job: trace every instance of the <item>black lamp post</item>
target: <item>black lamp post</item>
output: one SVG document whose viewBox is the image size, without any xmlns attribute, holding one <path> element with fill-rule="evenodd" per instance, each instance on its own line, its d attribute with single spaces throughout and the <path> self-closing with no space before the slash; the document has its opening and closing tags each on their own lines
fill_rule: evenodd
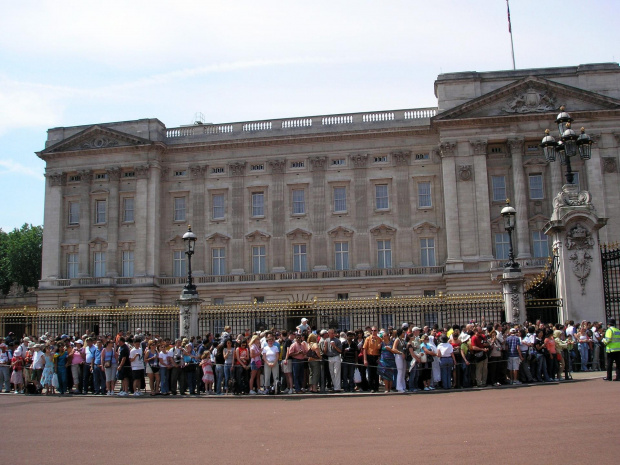
<svg viewBox="0 0 620 465">
<path fill-rule="evenodd" d="M 190 224 L 188 227 L 188 231 L 183 235 L 183 239 L 187 244 L 187 250 L 185 253 L 188 257 L 188 281 L 183 290 L 183 296 L 196 296 L 197 294 L 196 286 L 193 283 L 192 273 L 191 268 L 191 258 L 194 253 L 195 243 L 198 237 L 192 232 Z"/>
<path fill-rule="evenodd" d="M 548 162 L 552 162 L 556 160 L 556 155 L 560 156 L 561 165 L 566 165 L 566 172 L 565 176 L 568 184 L 572 184 L 574 180 L 574 174 L 572 170 L 570 159 L 578 153 L 583 161 L 591 158 L 591 147 L 593 142 L 590 137 L 585 133 L 585 129 L 581 127 L 581 134 L 579 135 L 571 128 L 572 118 L 565 110 L 563 105 L 555 121 L 558 126 L 560 140 L 556 142 L 555 138 L 550 135 L 549 128 L 545 132 L 546 136 L 542 140 L 541 146 L 545 157 Z"/>
<path fill-rule="evenodd" d="M 514 260 L 514 254 L 512 238 L 512 233 L 515 228 L 516 211 L 511 205 L 510 207 L 509 199 L 506 200 L 506 205 L 501 211 L 501 215 L 504 221 L 504 229 L 508 232 L 509 236 L 509 260 L 504 266 L 505 269 L 511 271 L 516 272 L 520 271 L 520 267 L 518 263 Z"/>
</svg>

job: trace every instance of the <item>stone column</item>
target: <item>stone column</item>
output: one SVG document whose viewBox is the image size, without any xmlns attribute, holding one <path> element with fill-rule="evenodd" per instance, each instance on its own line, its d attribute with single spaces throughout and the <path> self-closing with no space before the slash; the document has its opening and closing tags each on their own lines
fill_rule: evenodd
<svg viewBox="0 0 620 465">
<path fill-rule="evenodd" d="M 121 168 L 115 167 L 106 169 L 108 175 L 109 183 L 108 212 L 108 219 L 107 238 L 108 244 L 106 258 L 106 276 L 111 277 L 115 277 L 119 276 L 119 271 L 118 266 L 119 260 L 118 253 L 118 236 L 119 220 L 121 208 L 119 201 L 119 183 L 121 172 Z"/>
<path fill-rule="evenodd" d="M 274 160 L 269 162 L 271 169 L 272 176 L 270 190 L 272 227 L 273 235 L 271 241 L 272 246 L 271 249 L 273 256 L 273 261 L 272 272 L 284 272 L 286 269 L 286 249 L 287 245 L 285 235 L 285 226 L 287 218 L 285 204 L 285 194 L 284 175 L 286 164 L 286 160 Z"/>
<path fill-rule="evenodd" d="M 315 157 L 310 159 L 312 170 L 312 184 L 310 188 L 310 197 L 312 205 L 311 216 L 311 220 L 314 227 L 312 238 L 312 248 L 314 260 L 314 269 L 321 270 L 327 269 L 328 265 L 328 253 L 327 249 L 328 245 L 326 234 L 326 220 L 327 210 L 326 201 L 325 172 L 327 161 L 327 157 Z"/>
<path fill-rule="evenodd" d="M 182 338 L 186 337 L 189 338 L 193 336 L 199 336 L 198 316 L 201 305 L 205 300 L 199 298 L 197 293 L 190 297 L 182 295 L 177 301 L 177 305 L 179 306 L 179 337 Z"/>
<path fill-rule="evenodd" d="M 512 139 L 507 141 L 512 160 L 514 203 L 514 207 L 516 211 L 516 225 L 515 230 L 517 238 L 516 245 L 517 253 L 516 258 L 527 258 L 531 257 L 531 251 L 529 237 L 527 198 L 526 194 L 528 187 L 525 177 L 525 173 L 523 165 L 523 156 L 524 142 L 520 139 Z"/>
<path fill-rule="evenodd" d="M 93 174 L 91 170 L 80 171 L 80 219 L 79 242 L 79 254 L 78 277 L 86 277 L 90 276 L 90 232 L 91 226 L 94 222 L 94 218 L 91 214 L 91 205 L 92 201 L 90 195 L 91 182 Z M 106 208 L 109 206 L 106 203 Z"/>
<path fill-rule="evenodd" d="M 136 181 L 135 207 L 134 216 L 135 220 L 136 238 L 134 258 L 134 272 L 136 277 L 143 277 L 148 276 L 147 265 L 148 242 L 150 237 L 152 237 L 152 232 L 148 231 L 149 227 L 148 220 L 153 208 L 148 194 L 148 166 L 139 166 L 134 168 L 137 180 Z"/>
<path fill-rule="evenodd" d="M 67 220 L 67 213 L 64 208 L 63 193 L 63 188 L 66 184 L 66 173 L 53 173 L 51 174 L 46 174 L 46 191 L 44 217 L 44 223 L 45 227 L 43 236 L 42 255 L 42 270 L 41 277 L 42 281 L 49 279 L 53 279 L 62 277 L 62 260 L 66 260 L 61 254 L 62 233 Z"/>
<path fill-rule="evenodd" d="M 444 142 L 439 145 L 440 152 L 442 157 L 442 169 L 444 200 L 445 220 L 447 247 L 446 271 L 463 271 L 461 253 L 459 227 L 459 218 L 456 179 L 455 155 L 457 148 L 457 144 L 453 142 Z"/>
<path fill-rule="evenodd" d="M 353 174 L 353 181 L 351 203 L 353 204 L 350 209 L 355 213 L 354 222 L 357 233 L 354 238 L 355 243 L 354 247 L 357 260 L 356 268 L 371 268 L 371 256 L 368 229 L 368 209 L 374 209 L 374 205 L 369 205 L 368 200 L 368 191 L 369 187 L 366 175 L 366 169 L 368 158 L 368 154 L 356 154 L 349 156 L 354 169 Z"/>
<path fill-rule="evenodd" d="M 506 269 L 499 281 L 502 285 L 505 310 L 505 315 L 506 321 L 513 324 L 522 323 L 526 317 L 524 291 L 524 276 L 521 270 L 514 270 Z"/>
<path fill-rule="evenodd" d="M 409 167 L 411 156 L 411 151 L 392 152 L 391 155 L 396 164 L 395 182 L 393 192 L 395 199 L 394 203 L 396 210 L 397 225 L 399 232 L 397 235 L 397 255 L 399 258 L 397 265 L 400 267 L 408 267 L 413 266 L 414 258 L 412 244 L 412 208 L 417 209 L 417 205 L 412 204 L 411 185 L 409 174 Z"/>
<path fill-rule="evenodd" d="M 544 233 L 553 237 L 553 252 L 559 259 L 559 267 L 557 273 L 557 292 L 563 303 L 561 321 L 571 320 L 605 321 L 605 308 L 601 257 L 598 230 L 606 225 L 607 218 L 599 217 L 591 201 L 591 197 L 589 191 L 578 191 L 578 185 L 563 185 L 562 191 L 554 200 L 554 210 L 550 221 L 545 225 Z"/>
<path fill-rule="evenodd" d="M 245 253 L 244 246 L 244 228 L 247 211 L 244 208 L 244 198 L 245 194 L 244 187 L 244 177 L 246 166 L 246 162 L 240 163 L 233 163 L 228 166 L 229 172 L 232 177 L 231 204 L 231 218 L 232 228 L 231 251 L 232 259 L 231 274 L 244 274 L 244 257 Z"/>
<path fill-rule="evenodd" d="M 487 141 L 483 140 L 479 140 L 470 142 L 474 152 L 474 171 L 475 195 L 477 218 L 477 234 L 479 255 L 481 259 L 493 260 L 491 232 L 490 227 L 491 222 L 489 193 L 488 192 L 487 155 Z"/>
<path fill-rule="evenodd" d="M 189 167 L 192 183 L 191 197 L 192 203 L 191 219 L 190 223 L 194 232 L 198 238 L 195 250 L 194 260 L 193 264 L 196 269 L 192 271 L 195 276 L 201 276 L 205 275 L 205 269 L 209 269 L 205 252 L 206 248 L 206 244 L 205 240 L 206 234 L 205 217 L 206 219 L 205 202 L 205 174 L 208 170 L 207 165 L 193 165 Z"/>
</svg>

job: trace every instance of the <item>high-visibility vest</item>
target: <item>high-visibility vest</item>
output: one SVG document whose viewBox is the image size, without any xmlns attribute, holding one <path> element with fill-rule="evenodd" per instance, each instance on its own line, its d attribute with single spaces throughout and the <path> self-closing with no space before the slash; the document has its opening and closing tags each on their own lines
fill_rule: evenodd
<svg viewBox="0 0 620 465">
<path fill-rule="evenodd" d="M 604 338 L 602 342 L 605 344 L 607 353 L 614 352 L 620 352 L 620 329 L 613 327 L 609 327 L 606 332 Z"/>
</svg>

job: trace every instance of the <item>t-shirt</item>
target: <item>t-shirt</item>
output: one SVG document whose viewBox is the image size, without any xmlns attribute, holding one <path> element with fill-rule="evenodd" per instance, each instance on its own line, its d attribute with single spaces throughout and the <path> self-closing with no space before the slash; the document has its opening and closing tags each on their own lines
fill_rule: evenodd
<svg viewBox="0 0 620 465">
<path fill-rule="evenodd" d="M 32 367 L 34 369 L 42 369 L 44 366 L 45 360 L 44 353 L 39 350 L 33 352 Z"/>
<path fill-rule="evenodd" d="M 120 367 L 122 362 L 123 364 L 123 359 L 125 359 L 124 361 L 123 368 L 124 368 L 128 367 L 130 363 L 129 358 L 130 354 L 129 349 L 126 344 L 123 344 L 119 349 L 119 355 L 118 359 Z"/>
<path fill-rule="evenodd" d="M 279 348 L 274 344 L 274 345 L 270 347 L 269 345 L 265 346 L 262 351 L 268 363 L 273 363 L 277 361 L 278 359 L 279 352 Z"/>
<path fill-rule="evenodd" d="M 521 338 L 513 334 L 509 336 L 506 340 L 506 344 L 508 349 L 508 356 L 511 357 L 519 357 L 519 348 L 521 344 Z"/>
<path fill-rule="evenodd" d="M 169 362 L 168 361 L 169 355 L 167 351 L 161 350 L 163 351 L 160 351 L 158 356 L 160 363 L 161 366 L 165 368 L 169 366 Z"/>
<path fill-rule="evenodd" d="M 92 363 L 94 355 L 95 349 L 96 351 L 96 346 L 92 345 L 94 346 L 86 347 L 85 348 L 85 363 L 90 364 Z"/>
<path fill-rule="evenodd" d="M 439 352 L 441 357 L 450 357 L 454 350 L 452 345 L 448 342 L 449 343 L 440 343 L 437 347 L 438 352 Z"/>
<path fill-rule="evenodd" d="M 143 370 L 144 368 L 143 357 L 143 352 L 141 347 L 139 348 L 133 348 L 131 349 L 130 354 L 131 366 L 132 370 Z M 135 360 L 133 357 L 136 356 Z"/>
<path fill-rule="evenodd" d="M 338 350 L 342 351 L 342 342 L 337 338 L 333 338 L 331 339 L 326 339 L 327 356 L 330 357 L 340 356 L 340 352 L 338 352 Z"/>
</svg>

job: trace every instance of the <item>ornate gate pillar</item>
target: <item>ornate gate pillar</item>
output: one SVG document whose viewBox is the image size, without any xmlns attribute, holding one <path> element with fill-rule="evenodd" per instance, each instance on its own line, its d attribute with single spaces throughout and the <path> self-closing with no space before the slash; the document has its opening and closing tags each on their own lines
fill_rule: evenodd
<svg viewBox="0 0 620 465">
<path fill-rule="evenodd" d="M 550 220 L 544 227 L 544 233 L 553 237 L 553 253 L 560 259 L 557 274 L 557 292 L 563 303 L 560 321 L 572 320 L 605 321 L 605 308 L 601 257 L 599 243 L 598 230 L 606 225 L 607 218 L 599 217 L 591 201 L 591 194 L 587 191 L 579 191 L 576 185 L 567 184 L 563 186 L 562 191 L 553 199 L 554 210 Z"/>
<path fill-rule="evenodd" d="M 204 300 L 199 298 L 197 294 L 185 297 L 182 294 L 180 299 L 176 300 L 179 307 L 179 337 L 181 338 L 195 336 L 199 336 L 198 315 L 200 307 Z"/>
<path fill-rule="evenodd" d="M 499 280 L 502 285 L 506 322 L 515 324 L 523 322 L 526 319 L 524 289 L 524 276 L 521 271 L 505 270 L 502 276 Z"/>
</svg>

